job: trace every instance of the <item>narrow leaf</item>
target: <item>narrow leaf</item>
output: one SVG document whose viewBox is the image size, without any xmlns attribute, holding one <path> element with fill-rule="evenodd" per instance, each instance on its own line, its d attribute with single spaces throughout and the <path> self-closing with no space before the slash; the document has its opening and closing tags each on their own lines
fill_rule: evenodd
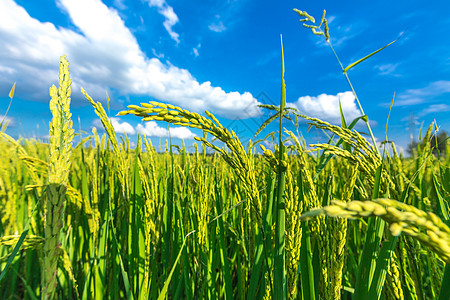
<svg viewBox="0 0 450 300">
<path fill-rule="evenodd" d="M 9 93 L 9 97 L 11 98 L 11 101 L 14 95 L 15 90 L 16 82 L 15 82 L 12 87 Z"/>
<path fill-rule="evenodd" d="M 14 259 L 20 249 L 21 245 L 22 245 L 29 230 L 30 229 L 27 229 L 23 231 L 17 243 L 8 259 L 8 260 L 5 267 L 2 271 L 0 275 L 0 283 L 6 274 Z"/>
<path fill-rule="evenodd" d="M 183 251 L 184 247 L 186 243 L 186 240 L 189 235 L 194 232 L 195 231 L 193 231 L 186 236 L 184 240 L 181 248 L 179 252 L 171 270 L 167 278 L 159 296 L 158 295 L 158 300 L 162 300 L 166 298 L 166 296 L 168 289 L 170 283 L 174 272 L 177 266 L 179 260 Z"/>
<path fill-rule="evenodd" d="M 399 37 L 385 46 L 379 49 L 364 57 L 351 64 L 346 67 L 343 71 L 345 73 L 352 68 L 362 62 L 379 52 L 386 48 L 400 39 L 405 32 L 403 32 Z"/>
</svg>

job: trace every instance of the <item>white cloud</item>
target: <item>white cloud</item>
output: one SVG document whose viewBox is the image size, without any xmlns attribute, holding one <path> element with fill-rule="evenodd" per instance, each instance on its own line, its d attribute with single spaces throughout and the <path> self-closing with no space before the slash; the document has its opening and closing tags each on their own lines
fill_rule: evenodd
<svg viewBox="0 0 450 300">
<path fill-rule="evenodd" d="M 150 0 L 148 1 L 150 6 L 161 7 L 163 7 L 166 3 L 166 1 L 164 0 Z"/>
<path fill-rule="evenodd" d="M 318 118 L 328 122 L 336 124 L 340 123 L 340 116 L 339 101 L 340 99 L 342 108 L 346 121 L 348 122 L 362 115 L 355 103 L 355 98 L 352 92 L 348 91 L 334 95 L 322 94 L 316 97 L 306 96 L 300 97 L 296 102 L 287 104 L 286 107 L 295 107 L 303 114 L 312 117 Z"/>
<path fill-rule="evenodd" d="M 398 98 L 394 102 L 394 106 L 406 106 L 418 104 L 431 100 L 432 98 L 446 93 L 450 93 L 450 81 L 440 80 L 442 81 L 436 81 L 429 84 L 425 87 L 416 89 L 409 89 L 404 92 L 399 94 Z"/>
<path fill-rule="evenodd" d="M 169 130 L 166 128 L 158 126 L 155 121 L 149 121 L 144 123 L 144 127 L 142 124 L 138 124 L 135 129 L 129 122 L 121 122 L 120 118 L 114 117 L 109 119 L 116 133 L 120 134 L 125 133 L 128 135 L 134 135 L 138 133 L 144 134 L 148 137 L 169 137 Z M 193 139 L 196 135 L 187 128 L 185 127 L 175 127 L 170 129 L 170 137 L 174 138 L 185 139 Z M 104 128 L 102 124 L 100 119 L 95 119 L 92 124 L 95 127 L 103 129 Z"/>
<path fill-rule="evenodd" d="M 16 123 L 15 125 L 15 120 L 14 118 L 2 115 L 0 115 L 0 124 L 4 124 L 8 123 L 8 127 L 15 127 Z"/>
<path fill-rule="evenodd" d="M 198 44 L 197 47 L 194 47 L 193 50 L 194 55 L 197 57 L 199 56 L 199 50 L 201 46 L 201 44 Z"/>
<path fill-rule="evenodd" d="M 432 104 L 418 113 L 418 115 L 422 117 L 428 114 L 433 113 L 447 112 L 450 111 L 450 106 L 446 104 Z"/>
<path fill-rule="evenodd" d="M 388 64 L 378 65 L 374 67 L 380 71 L 379 75 L 384 75 L 401 76 L 399 75 L 394 73 L 396 69 L 399 65 L 398 63 L 396 64 Z"/>
<path fill-rule="evenodd" d="M 153 48 L 152 47 L 152 52 L 155 57 L 160 58 L 164 58 L 164 53 L 157 53 L 155 49 Z"/>
<path fill-rule="evenodd" d="M 127 122 L 120 122 L 120 119 L 116 117 L 113 117 L 109 119 L 116 133 L 125 133 L 129 135 L 133 135 L 136 134 L 136 130 L 134 129 L 132 125 Z M 95 119 L 93 122 L 93 126 L 104 129 L 100 119 Z"/>
<path fill-rule="evenodd" d="M 165 21 L 164 21 L 163 25 L 173 40 L 174 40 L 178 43 L 180 42 L 179 39 L 179 34 L 173 31 L 172 27 L 179 22 L 178 17 L 175 13 L 172 7 L 168 5 L 167 4 L 165 0 L 149 0 L 149 6 L 152 7 L 156 7 L 158 8 L 158 12 L 165 17 Z"/>
<path fill-rule="evenodd" d="M 275 144 L 271 141 L 267 139 L 268 140 L 263 140 L 262 143 L 266 149 L 272 150 L 272 151 L 274 150 L 274 146 Z"/>
<path fill-rule="evenodd" d="M 22 96 L 42 101 L 48 101 L 48 87 L 57 81 L 59 56 L 65 53 L 69 60 L 72 80 L 73 102 L 76 106 L 78 99 L 84 99 L 79 91 L 81 86 L 95 99 L 103 99 L 106 92 L 114 89 L 125 95 L 145 95 L 196 111 L 208 110 L 216 114 L 230 118 L 247 118 L 259 115 L 261 111 L 257 106 L 259 102 L 248 92 L 225 92 L 221 87 L 215 87 L 208 81 L 201 83 L 187 70 L 175 66 L 169 63 L 163 63 L 159 58 L 148 58 L 140 48 L 136 39 L 125 25 L 115 9 L 109 8 L 99 0 L 59 0 L 58 6 L 66 11 L 72 22 L 81 33 L 32 18 L 25 9 L 11 0 L 1 0 L 0 5 L 0 39 L 2 43 L 0 77 L 0 88 L 9 91 L 11 82 L 17 81 L 21 88 Z M 158 7 L 166 7 L 165 1 L 150 0 L 149 4 Z"/>
<path fill-rule="evenodd" d="M 114 6 L 121 10 L 123 10 L 127 9 L 127 7 L 124 3 L 124 0 L 114 0 L 113 2 Z"/>
<path fill-rule="evenodd" d="M 155 121 L 150 121 L 143 123 L 146 125 L 138 124 L 136 128 L 137 132 L 144 134 L 148 137 L 169 137 L 169 130 L 163 127 L 158 126 Z M 173 128 L 170 128 L 170 138 L 189 139 L 193 139 L 196 135 L 189 130 L 188 128 L 184 127 L 177 127 Z"/>
<path fill-rule="evenodd" d="M 217 32 L 221 32 L 226 30 L 226 28 L 223 23 L 222 21 L 218 21 L 220 22 L 213 23 L 208 26 L 208 28 L 212 31 Z"/>
</svg>

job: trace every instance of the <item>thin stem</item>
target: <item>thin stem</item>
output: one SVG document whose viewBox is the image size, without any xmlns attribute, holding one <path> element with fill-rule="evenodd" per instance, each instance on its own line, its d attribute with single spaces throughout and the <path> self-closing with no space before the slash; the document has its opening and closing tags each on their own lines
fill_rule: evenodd
<svg viewBox="0 0 450 300">
<path fill-rule="evenodd" d="M 282 137 L 282 123 L 286 102 L 286 94 L 284 76 L 284 59 L 283 44 L 281 39 L 282 63 L 281 94 L 280 113 L 279 145 L 278 170 L 278 190 L 276 210 L 275 237 L 274 273 L 274 299 L 279 299 L 281 300 L 286 299 L 287 293 L 286 271 L 285 262 L 286 264 L 285 241 L 285 170 L 282 163 L 283 161 L 285 148 L 284 147 Z"/>
<path fill-rule="evenodd" d="M 348 76 L 346 72 L 344 74 L 351 88 L 356 100 L 362 115 L 364 115 L 367 117 L 363 118 L 363 119 L 366 124 L 368 130 L 372 140 L 374 147 L 379 155 L 380 155 L 380 153 L 374 136 L 370 126 L 368 116 L 366 115 L 365 114 L 361 104 L 354 89 Z"/>
<path fill-rule="evenodd" d="M 369 122 L 368 116 L 366 116 L 362 106 L 350 80 L 347 73 L 344 68 L 336 52 L 333 47 L 329 41 L 327 41 L 327 42 L 336 58 L 341 68 L 354 95 L 361 113 L 361 114 L 367 117 L 363 118 L 364 122 L 365 122 L 373 143 L 374 147 L 379 155 L 381 155 L 379 150 Z"/>
</svg>

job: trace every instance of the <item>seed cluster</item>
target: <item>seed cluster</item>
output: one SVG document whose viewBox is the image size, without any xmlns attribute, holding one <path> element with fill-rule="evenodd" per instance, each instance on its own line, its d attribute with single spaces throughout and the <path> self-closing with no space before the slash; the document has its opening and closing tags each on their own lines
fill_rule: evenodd
<svg viewBox="0 0 450 300">
<path fill-rule="evenodd" d="M 233 131 L 223 127 L 214 115 L 207 111 L 205 113 L 208 118 L 202 116 L 197 113 L 189 111 L 173 105 L 152 101 L 148 103 L 141 103 L 141 106 L 133 105 L 129 105 L 126 111 L 119 112 L 119 116 L 131 114 L 142 118 L 143 121 L 164 121 L 176 125 L 200 129 L 204 132 L 208 133 L 225 144 L 229 150 L 222 149 L 208 141 L 205 137 L 195 137 L 196 140 L 201 142 L 220 153 L 224 159 L 235 171 L 241 180 L 241 182 L 250 196 L 250 202 L 256 215 L 258 222 L 260 222 L 262 209 L 259 197 L 259 192 L 256 183 L 254 166 L 250 158 L 251 152 L 247 153 L 244 148 L 239 139 Z M 253 149 L 250 144 L 249 149 Z"/>
<path fill-rule="evenodd" d="M 69 67 L 68 60 L 62 55 L 59 72 L 59 88 L 52 86 L 50 93 L 51 98 L 50 107 L 53 117 L 50 127 L 49 138 L 49 148 L 48 181 L 49 183 L 46 188 L 46 194 L 47 198 L 46 205 L 45 234 L 45 240 L 43 250 L 43 261 L 42 280 L 43 290 L 42 295 L 43 299 L 53 299 L 56 297 L 57 277 L 57 267 L 61 252 L 60 233 L 64 225 L 64 218 L 65 202 L 69 171 L 71 164 L 70 158 L 74 131 L 72 128 L 72 123 L 70 109 L 71 81 L 69 77 Z"/>
<path fill-rule="evenodd" d="M 334 200 L 331 205 L 321 208 L 314 209 L 302 215 L 300 219 L 306 220 L 312 217 L 319 216 L 323 216 L 353 218 L 376 216 L 380 217 L 390 224 L 390 230 L 394 236 L 399 236 L 402 232 L 415 238 L 431 248 L 445 261 L 450 262 L 450 228 L 444 224 L 442 220 L 432 212 L 426 212 L 413 206 L 389 199 L 377 199 L 372 201 L 359 201 L 343 202 L 339 200 Z"/>
</svg>

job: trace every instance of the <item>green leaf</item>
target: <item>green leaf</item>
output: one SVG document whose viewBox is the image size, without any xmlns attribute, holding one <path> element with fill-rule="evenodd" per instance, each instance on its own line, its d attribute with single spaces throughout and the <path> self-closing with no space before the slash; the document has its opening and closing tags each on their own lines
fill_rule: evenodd
<svg viewBox="0 0 450 300">
<path fill-rule="evenodd" d="M 22 245 L 29 230 L 30 229 L 27 229 L 23 231 L 12 252 L 9 257 L 5 267 L 2 271 L 0 275 L 0 283 L 6 274 L 14 259 L 20 249 L 21 245 Z"/>
<path fill-rule="evenodd" d="M 275 208 L 276 215 L 275 234 L 274 270 L 274 299 L 284 300 L 287 296 L 287 287 L 285 259 L 286 259 L 285 252 L 285 170 L 282 166 L 281 162 L 284 156 L 285 148 L 282 141 L 282 123 L 283 115 L 280 113 L 279 142 L 279 155 L 278 160 L 279 160 L 278 183 L 278 191 L 277 204 Z M 281 94 L 281 100 L 280 111 L 283 112 L 286 104 L 286 93 L 284 77 L 285 68 L 284 65 L 284 59 L 283 44 L 281 39 L 282 63 Z"/>
<path fill-rule="evenodd" d="M 372 56 L 386 48 L 400 39 L 405 32 L 403 32 L 398 38 L 381 48 L 364 57 L 351 64 L 346 67 L 343 71 L 345 73 L 349 70 L 357 65 L 362 62 L 366 60 Z"/>
<path fill-rule="evenodd" d="M 377 258 L 379 255 L 378 249 L 380 248 L 380 244 L 386 222 L 377 217 L 375 218 L 370 218 L 368 224 L 367 235 L 358 269 L 356 281 L 354 299 L 356 300 L 365 299 L 369 292 L 374 276 L 375 270 L 377 263 Z M 375 199 L 379 197 L 380 181 L 381 183 L 382 164 L 377 169 L 375 177 L 375 182 L 372 195 L 372 199 Z"/>
<path fill-rule="evenodd" d="M 301 223 L 302 231 L 301 245 L 300 260 L 300 265 L 301 271 L 300 276 L 302 289 L 301 290 L 302 295 L 302 299 L 308 299 L 313 300 L 315 299 L 314 278 L 314 273 L 312 263 L 312 258 L 311 243 L 310 232 L 308 224 L 308 221 L 306 221 Z"/>
<path fill-rule="evenodd" d="M 450 193 L 450 167 L 445 166 L 441 165 L 440 168 L 441 179 L 442 185 L 445 191 L 449 193 Z M 449 154 L 446 155 L 450 155 L 450 152 Z"/>
<path fill-rule="evenodd" d="M 186 236 L 184 240 L 181 248 L 174 263 L 170 272 L 165 282 L 162 290 L 157 299 L 160 300 L 162 300 L 166 298 L 166 295 L 174 272 L 177 266 L 184 248 L 184 245 L 185 247 L 187 237 L 195 231 L 192 231 Z"/>
<path fill-rule="evenodd" d="M 9 97 L 12 99 L 14 96 L 15 89 L 16 83 L 17 82 L 15 82 L 12 87 L 9 93 Z"/>
<path fill-rule="evenodd" d="M 438 200 L 438 214 L 443 217 L 444 222 L 449 226 L 450 220 L 448 208 L 448 204 L 447 202 L 442 195 L 439 186 L 436 176 L 433 171 L 432 175 L 433 183 L 433 187 L 437 196 Z"/>
<path fill-rule="evenodd" d="M 376 300 L 380 299 L 382 290 L 384 285 L 391 258 L 398 238 L 390 236 L 391 238 L 388 242 L 384 242 L 381 247 L 380 252 L 378 257 L 375 271 L 368 295 L 368 300 Z"/>
<path fill-rule="evenodd" d="M 444 274 L 442 279 L 441 288 L 438 300 L 445 300 L 450 299 L 450 284 L 448 284 L 450 281 L 450 264 L 447 263 L 444 270 Z"/>
<path fill-rule="evenodd" d="M 347 126 L 344 114 L 342 108 L 341 101 L 339 98 L 339 105 L 341 121 L 341 127 L 343 128 L 347 128 Z M 351 151 L 350 146 L 345 142 L 343 142 L 343 149 L 349 152 Z"/>
</svg>

